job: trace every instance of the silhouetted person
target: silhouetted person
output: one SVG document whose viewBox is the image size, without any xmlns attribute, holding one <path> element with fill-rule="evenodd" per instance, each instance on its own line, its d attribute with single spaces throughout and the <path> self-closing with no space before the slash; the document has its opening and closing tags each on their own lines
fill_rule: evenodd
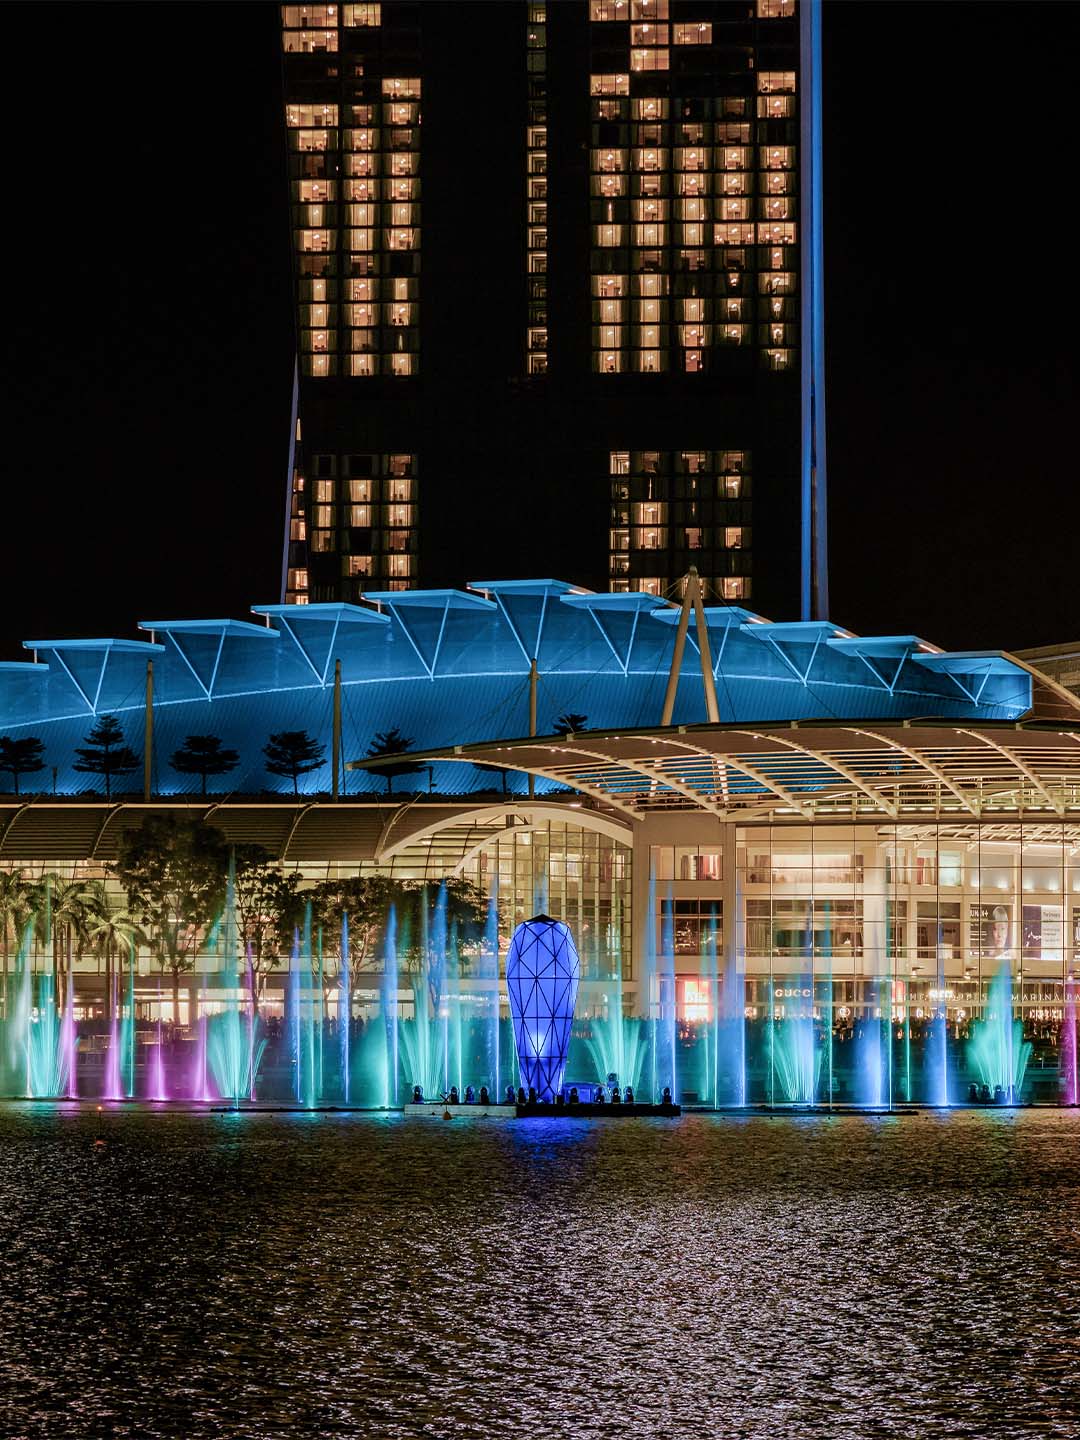
<svg viewBox="0 0 1080 1440">
<path fill-rule="evenodd" d="M 417 1104 L 423 1103 L 423 1093 L 422 1086 L 418 1085 L 414 1085 L 412 1095 L 412 1103 Z"/>
<path fill-rule="evenodd" d="M 625 1103 L 629 1105 L 634 1104 L 634 1093 L 631 1086 L 627 1084 L 625 1091 Z"/>
<path fill-rule="evenodd" d="M 673 1105 L 672 1094 L 670 1087 L 665 1086 L 662 1095 L 662 1104 L 665 1106 L 669 1106 Z"/>
<path fill-rule="evenodd" d="M 479 1093 L 479 1103 L 482 1105 L 487 1106 L 490 1102 L 489 1092 L 487 1086 L 481 1086 Z"/>
<path fill-rule="evenodd" d="M 576 1087 L 571 1087 L 569 1098 L 570 1105 L 575 1105 L 579 1104 L 579 1094 Z"/>
<path fill-rule="evenodd" d="M 525 1105 L 527 1101 L 526 1093 L 524 1087 L 519 1087 L 517 1093 L 517 1104 L 521 1105 Z"/>
<path fill-rule="evenodd" d="M 534 1086 L 530 1086 L 528 1093 L 528 1103 L 531 1105 L 536 1105 L 538 1101 L 538 1097 L 536 1089 Z"/>
<path fill-rule="evenodd" d="M 514 1087 L 508 1083 L 506 1090 L 505 1103 L 513 1106 L 516 1102 L 516 1097 Z"/>
<path fill-rule="evenodd" d="M 466 1087 L 465 1096 L 465 1105 L 471 1105 L 475 1103 L 475 1093 L 474 1088 L 471 1084 Z"/>
<path fill-rule="evenodd" d="M 459 1093 L 456 1086 L 452 1086 L 450 1092 L 448 1104 L 455 1105 L 460 1104 Z"/>
</svg>

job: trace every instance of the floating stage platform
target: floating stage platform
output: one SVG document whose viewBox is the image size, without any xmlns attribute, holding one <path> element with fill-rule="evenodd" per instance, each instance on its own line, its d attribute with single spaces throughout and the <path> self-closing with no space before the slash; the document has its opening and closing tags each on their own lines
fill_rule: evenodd
<svg viewBox="0 0 1080 1440">
<path fill-rule="evenodd" d="M 644 1103 L 601 1104 L 585 1103 L 557 1105 L 551 1103 L 519 1104 L 465 1104 L 451 1105 L 438 1101 L 427 1101 L 418 1104 L 410 1103 L 402 1107 L 405 1118 L 427 1119 L 486 1118 L 504 1120 L 521 1118 L 608 1119 L 654 1117 L 675 1118 L 682 1114 L 682 1106 Z"/>
</svg>

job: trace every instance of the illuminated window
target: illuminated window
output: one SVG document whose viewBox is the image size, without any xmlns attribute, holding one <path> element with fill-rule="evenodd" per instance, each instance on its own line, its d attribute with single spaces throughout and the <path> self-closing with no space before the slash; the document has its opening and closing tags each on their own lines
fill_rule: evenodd
<svg viewBox="0 0 1080 1440">
<path fill-rule="evenodd" d="M 590 92 L 592 96 L 629 95 L 629 74 L 607 74 L 605 75 L 594 75 L 590 77 Z"/>
<path fill-rule="evenodd" d="M 775 18 L 785 18 L 794 15 L 795 0 L 757 0 L 757 16 L 762 19 Z"/>
<path fill-rule="evenodd" d="M 757 113 L 760 118 L 775 119 L 794 118 L 796 113 L 794 95 L 759 95 L 757 102 Z"/>
<path fill-rule="evenodd" d="M 761 165 L 764 170 L 792 169 L 794 165 L 794 148 L 790 146 L 769 146 L 761 148 Z"/>
<path fill-rule="evenodd" d="M 795 71 L 759 71 L 757 75 L 757 89 L 760 94 L 795 93 Z"/>
<path fill-rule="evenodd" d="M 316 54 L 323 52 L 332 53 L 338 51 L 338 34 L 336 30 L 329 31 L 284 31 L 283 36 L 283 47 L 286 53 Z"/>
<path fill-rule="evenodd" d="M 339 7 L 335 5 L 312 4 L 288 5 L 282 7 L 282 27 L 288 29 L 301 28 L 325 28 L 337 25 Z"/>
<path fill-rule="evenodd" d="M 343 6 L 344 17 L 343 22 L 347 28 L 372 28 L 381 26 L 381 3 L 366 3 L 364 4 L 347 4 Z"/>
<path fill-rule="evenodd" d="M 631 25 L 631 46 L 665 46 L 669 44 L 670 38 L 670 27 L 665 24 L 659 25 L 649 22 Z"/>
<path fill-rule="evenodd" d="M 675 24 L 674 29 L 674 43 L 678 45 L 708 45 L 712 43 L 712 25 L 708 22 L 695 22 L 688 24 Z"/>
<path fill-rule="evenodd" d="M 338 7 L 333 5 L 282 6 L 283 47 L 286 53 L 311 54 L 336 52 L 338 48 Z"/>
<path fill-rule="evenodd" d="M 631 50 L 631 70 L 635 72 L 644 72 L 668 70 L 670 51 L 666 48 L 640 48 Z"/>
<path fill-rule="evenodd" d="M 381 89 L 383 96 L 393 100 L 406 99 L 419 99 L 421 92 L 421 82 L 419 78 L 412 77 L 410 78 L 387 78 L 382 81 Z"/>
<path fill-rule="evenodd" d="M 630 12 L 628 0 L 590 0 L 590 21 L 596 23 L 602 23 L 628 20 Z"/>
<path fill-rule="evenodd" d="M 291 104 L 286 106 L 286 119 L 288 128 L 336 127 L 338 123 L 338 105 L 329 103 L 318 104 Z"/>
</svg>

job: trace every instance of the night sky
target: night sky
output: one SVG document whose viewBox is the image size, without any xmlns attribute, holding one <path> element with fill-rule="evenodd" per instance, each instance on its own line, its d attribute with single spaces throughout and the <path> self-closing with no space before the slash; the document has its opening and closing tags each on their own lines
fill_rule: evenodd
<svg viewBox="0 0 1080 1440">
<path fill-rule="evenodd" d="M 287 201 L 275 6 L 262 5 L 115 5 L 6 7 L 9 70 L 8 457 L 0 659 L 20 658 L 21 638 L 133 633 L 136 619 L 247 615 L 248 605 L 278 599 L 293 350 Z M 1076 429 L 1080 420 L 1074 179 L 1079 128 L 1074 75 L 1080 8 L 1069 4 L 827 4 L 824 14 L 828 408 L 832 619 L 860 633 L 918 633 L 950 648 L 1018 647 L 1080 638 L 1074 571 Z"/>
</svg>

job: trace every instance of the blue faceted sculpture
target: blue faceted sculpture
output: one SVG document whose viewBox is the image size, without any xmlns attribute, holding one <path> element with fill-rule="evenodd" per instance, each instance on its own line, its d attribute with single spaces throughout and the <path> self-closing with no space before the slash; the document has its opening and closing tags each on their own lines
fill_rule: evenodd
<svg viewBox="0 0 1080 1440">
<path fill-rule="evenodd" d="M 522 1085 L 535 1088 L 539 1099 L 551 1101 L 562 1087 L 580 974 L 580 961 L 569 926 L 542 914 L 519 924 L 511 940 L 505 969 Z"/>
</svg>

